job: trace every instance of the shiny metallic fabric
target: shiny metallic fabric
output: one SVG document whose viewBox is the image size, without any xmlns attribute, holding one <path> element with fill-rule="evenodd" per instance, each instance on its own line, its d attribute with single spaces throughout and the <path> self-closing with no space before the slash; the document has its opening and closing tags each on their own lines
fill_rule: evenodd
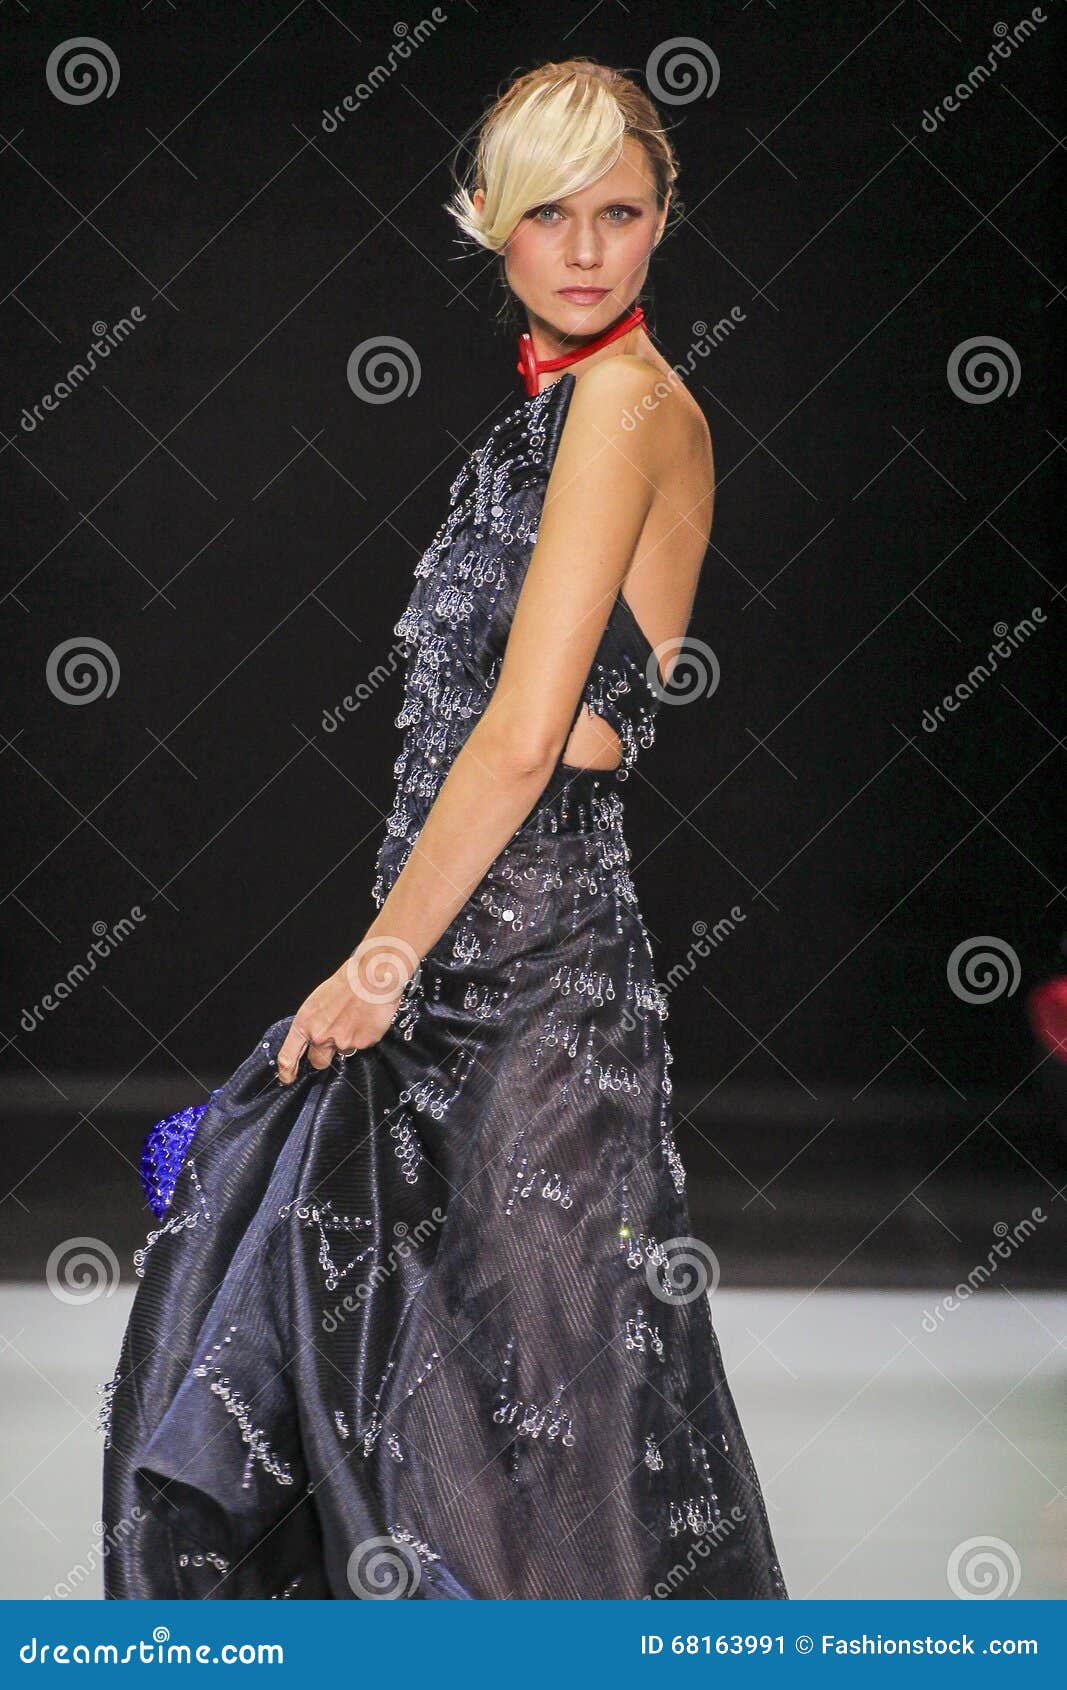
<svg viewBox="0 0 1067 1690">
<path fill-rule="evenodd" d="M 574 1599 L 787 1597 L 756 1475 L 725 1375 L 706 1293 L 715 1258 L 691 1233 L 684 1169 L 672 1132 L 667 1009 L 629 869 L 621 785 L 651 735 L 656 703 L 650 648 L 620 594 L 582 697 L 615 725 L 625 750 L 618 772 L 557 767 L 539 800 L 419 969 L 387 1034 L 374 1046 L 280 1087 L 273 1067 L 290 1019 L 277 1021 L 205 1107 L 177 1178 L 168 1219 L 140 1253 L 141 1282 L 102 1414 L 108 1598 Z M 450 516 L 417 568 L 415 590 L 398 627 L 410 642 L 395 797 L 379 854 L 375 897 L 380 904 L 407 857 L 445 772 L 492 691 L 574 379 L 567 375 L 500 423 L 455 479 Z"/>
</svg>

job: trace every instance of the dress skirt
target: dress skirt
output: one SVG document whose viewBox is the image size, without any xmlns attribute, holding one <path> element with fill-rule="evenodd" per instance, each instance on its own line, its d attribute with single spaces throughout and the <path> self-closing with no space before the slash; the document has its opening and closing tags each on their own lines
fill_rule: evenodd
<svg viewBox="0 0 1067 1690">
<path fill-rule="evenodd" d="M 168 1209 L 138 1256 L 139 1286 L 102 1417 L 108 1598 L 589 1599 L 786 1597 L 755 1470 L 724 1371 L 707 1293 L 716 1280 L 712 1243 L 692 1238 L 683 1167 L 672 1132 L 666 1006 L 629 874 L 621 801 L 614 775 L 560 765 L 540 801 L 423 963 L 392 1026 L 376 1045 L 281 1086 L 274 1065 L 292 1015 L 275 1021 L 203 1109 Z"/>
</svg>

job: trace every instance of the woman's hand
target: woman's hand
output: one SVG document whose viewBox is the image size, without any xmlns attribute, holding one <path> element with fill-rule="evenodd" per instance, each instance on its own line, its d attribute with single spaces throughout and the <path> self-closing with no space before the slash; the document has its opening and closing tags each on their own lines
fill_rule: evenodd
<svg viewBox="0 0 1067 1690">
<path fill-rule="evenodd" d="M 393 1021 L 405 988 L 419 961 L 409 946 L 367 939 L 335 972 L 314 989 L 297 1010 L 277 1058 L 278 1080 L 285 1085 L 294 1080 L 301 1057 L 306 1049 L 310 1066 L 319 1070 L 329 1066 L 337 1050 L 347 1053 L 376 1044 Z"/>
</svg>

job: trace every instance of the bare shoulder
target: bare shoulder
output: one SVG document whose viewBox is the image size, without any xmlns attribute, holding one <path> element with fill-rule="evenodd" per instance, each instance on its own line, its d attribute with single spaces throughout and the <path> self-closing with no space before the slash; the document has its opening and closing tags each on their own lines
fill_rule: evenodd
<svg viewBox="0 0 1067 1690">
<path fill-rule="evenodd" d="M 687 458 L 711 458 L 711 437 L 703 411 L 673 370 L 660 368 L 642 356 L 626 354 L 607 359 L 591 368 L 576 382 L 569 406 L 578 430 L 641 439 L 644 450 L 664 459 L 672 459 L 680 452 Z"/>
</svg>

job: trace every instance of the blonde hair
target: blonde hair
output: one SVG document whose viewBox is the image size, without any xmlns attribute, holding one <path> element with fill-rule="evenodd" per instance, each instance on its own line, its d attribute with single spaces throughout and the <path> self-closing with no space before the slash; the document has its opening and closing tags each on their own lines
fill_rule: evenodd
<svg viewBox="0 0 1067 1690">
<path fill-rule="evenodd" d="M 499 255 L 525 212 L 581 190 L 614 166 L 621 154 L 625 137 L 631 135 L 642 144 L 652 170 L 657 206 L 661 210 L 678 173 L 677 160 L 653 103 L 633 81 L 619 72 L 585 57 L 541 66 L 515 79 L 480 121 L 476 153 L 467 183 L 459 183 L 446 207 L 467 239 Z M 486 197 L 480 214 L 474 204 L 473 193 L 480 188 Z"/>
</svg>

